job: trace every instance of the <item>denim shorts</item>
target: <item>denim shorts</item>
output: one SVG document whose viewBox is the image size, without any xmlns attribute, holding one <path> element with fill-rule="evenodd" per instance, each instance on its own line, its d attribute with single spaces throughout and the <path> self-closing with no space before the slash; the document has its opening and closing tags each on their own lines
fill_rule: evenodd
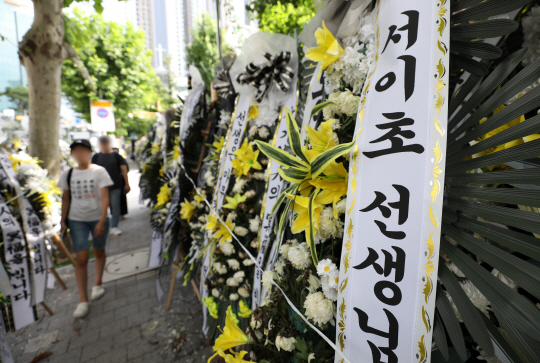
<svg viewBox="0 0 540 363">
<path fill-rule="evenodd" d="M 78 252 L 84 250 L 89 250 L 89 234 L 92 233 L 93 247 L 95 249 L 105 249 L 107 236 L 109 231 L 109 219 L 107 218 L 105 223 L 104 234 L 94 239 L 94 230 L 99 221 L 90 221 L 86 222 L 69 220 L 69 231 L 72 242 L 74 252 Z"/>
</svg>

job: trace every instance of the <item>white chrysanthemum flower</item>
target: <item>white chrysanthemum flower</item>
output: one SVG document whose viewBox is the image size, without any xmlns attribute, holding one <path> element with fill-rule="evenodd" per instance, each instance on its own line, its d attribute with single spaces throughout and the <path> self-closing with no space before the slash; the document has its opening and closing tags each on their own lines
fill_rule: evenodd
<svg viewBox="0 0 540 363">
<path fill-rule="evenodd" d="M 309 287 L 308 288 L 309 292 L 312 293 L 316 292 L 321 286 L 321 280 L 314 275 L 315 274 L 310 273 L 308 280 Z"/>
<path fill-rule="evenodd" d="M 496 269 L 491 270 L 491 274 L 498 278 L 500 280 L 511 288 L 516 291 L 518 290 L 518 285 L 513 282 L 513 281 Z"/>
<path fill-rule="evenodd" d="M 287 257 L 288 255 L 289 249 L 294 246 L 297 246 L 298 244 L 297 240 L 295 239 L 291 240 L 289 240 L 285 243 L 280 246 L 280 248 L 279 252 L 282 256 Z"/>
<path fill-rule="evenodd" d="M 213 288 L 212 290 L 212 294 L 215 298 L 219 298 L 220 294 L 219 290 L 217 288 Z"/>
<path fill-rule="evenodd" d="M 248 132 L 248 135 L 250 139 L 253 139 L 257 133 L 258 131 L 258 130 L 257 126 L 253 125 L 254 126 L 251 126 Z"/>
<path fill-rule="evenodd" d="M 243 271 L 239 271 L 235 273 L 233 277 L 234 277 L 234 279 L 240 283 L 244 280 L 245 274 L 245 272 Z"/>
<path fill-rule="evenodd" d="M 262 279 L 262 284 L 265 289 L 269 291 L 272 289 L 273 285 L 270 279 L 274 280 L 276 283 L 281 280 L 280 279 L 278 274 L 274 271 L 265 271 L 265 275 L 264 273 Z"/>
<path fill-rule="evenodd" d="M 488 311 L 491 310 L 490 303 L 486 297 L 478 290 L 470 280 L 467 280 L 460 283 L 462 287 L 466 294 L 474 305 L 486 315 L 489 315 Z"/>
<path fill-rule="evenodd" d="M 341 200 L 336 204 L 336 205 L 335 209 L 339 215 L 344 214 L 346 209 L 347 200 L 346 198 Z"/>
<path fill-rule="evenodd" d="M 235 252 L 235 249 L 232 243 L 228 242 L 224 242 L 219 245 L 220 250 L 222 251 L 224 255 L 228 256 Z"/>
<path fill-rule="evenodd" d="M 243 297 L 246 298 L 250 297 L 251 295 L 249 291 L 246 287 L 240 287 L 238 290 L 238 294 Z"/>
<path fill-rule="evenodd" d="M 292 265 L 297 269 L 302 270 L 308 267 L 311 263 L 311 256 L 309 246 L 304 242 L 301 244 L 296 246 L 290 247 L 289 251 L 287 256 Z"/>
<path fill-rule="evenodd" d="M 318 231 L 315 235 L 315 236 L 314 240 L 315 244 L 319 244 L 325 242 L 327 238 L 324 238 Z"/>
<path fill-rule="evenodd" d="M 254 264 L 254 261 L 250 259 L 244 259 L 246 260 L 242 260 L 244 261 L 242 262 L 244 266 L 250 266 Z"/>
<path fill-rule="evenodd" d="M 321 327 L 325 324 L 329 322 L 333 319 L 335 311 L 334 303 L 330 300 L 326 298 L 322 292 L 316 292 L 318 293 L 309 294 L 306 298 L 304 303 L 304 307 L 306 310 L 306 316 L 317 324 Z"/>
<path fill-rule="evenodd" d="M 263 139 L 267 139 L 270 135 L 269 129 L 266 127 L 262 127 L 258 130 L 259 136 Z"/>
<path fill-rule="evenodd" d="M 238 215 L 235 211 L 231 211 L 228 215 L 227 217 L 230 218 L 231 221 L 235 221 Z"/>
<path fill-rule="evenodd" d="M 198 221 L 203 222 L 201 223 L 206 223 L 206 219 L 204 215 L 202 215 L 198 217 Z"/>
<path fill-rule="evenodd" d="M 229 300 L 234 301 L 235 301 L 239 299 L 239 295 L 235 293 L 231 293 L 229 296 Z"/>
<path fill-rule="evenodd" d="M 246 236 L 249 231 L 249 230 L 243 227 L 239 226 L 235 226 L 233 230 L 234 233 L 239 236 L 242 237 Z"/>
<path fill-rule="evenodd" d="M 240 264 L 238 260 L 234 259 L 228 259 L 227 262 L 229 266 L 232 270 L 239 270 L 240 266 Z"/>
<path fill-rule="evenodd" d="M 332 271 L 325 275 L 326 279 L 327 277 L 327 282 L 330 287 L 335 288 L 337 289 L 339 282 L 339 270 L 335 269 L 337 270 Z"/>
<path fill-rule="evenodd" d="M 329 280 L 328 277 L 324 277 L 322 278 L 321 279 L 321 285 L 323 293 L 325 297 L 333 301 L 337 301 L 338 292 L 336 288 L 331 287 L 328 283 Z"/>
<path fill-rule="evenodd" d="M 252 177 L 257 180 L 264 180 L 265 178 L 265 176 L 263 172 L 256 172 L 252 174 Z"/>
<path fill-rule="evenodd" d="M 454 263 L 450 262 L 449 262 L 445 265 L 458 277 L 465 277 L 465 276 L 461 271 Z"/>
<path fill-rule="evenodd" d="M 296 339 L 293 337 L 286 338 L 278 334 L 275 341 L 275 345 L 278 350 L 282 349 L 286 351 L 291 352 L 295 349 L 294 343 L 296 342 Z"/>
<path fill-rule="evenodd" d="M 317 266 L 317 272 L 319 276 L 327 276 L 334 271 L 338 270 L 336 264 L 335 264 L 329 259 L 322 259 L 324 260 L 320 260 Z"/>
<path fill-rule="evenodd" d="M 219 262 L 217 262 L 213 264 L 213 268 L 216 272 L 220 274 L 224 274 L 227 273 L 227 267 L 223 264 Z"/>
<path fill-rule="evenodd" d="M 220 128 L 227 129 L 229 124 L 231 120 L 232 114 L 222 109 L 220 112 L 220 118 L 218 127 Z"/>
<path fill-rule="evenodd" d="M 274 267 L 276 272 L 281 276 L 285 275 L 284 274 L 284 269 L 285 265 L 283 259 L 281 258 L 279 258 Z"/>
<path fill-rule="evenodd" d="M 259 216 L 258 215 L 254 218 L 252 219 L 249 219 L 249 230 L 254 233 L 257 233 L 259 229 L 260 221 L 261 221 Z"/>
<path fill-rule="evenodd" d="M 215 184 L 215 177 L 211 170 L 210 169 L 206 171 L 204 175 L 205 184 L 209 186 L 214 186 Z"/>
<path fill-rule="evenodd" d="M 332 207 L 326 207 L 320 212 L 319 232 L 323 238 L 334 238 L 338 237 L 338 238 L 343 236 L 343 229 L 344 225 L 342 221 L 339 219 L 334 218 L 333 211 Z"/>
<path fill-rule="evenodd" d="M 234 184 L 233 189 L 232 188 L 233 193 L 242 193 L 244 188 L 247 183 L 247 182 L 245 179 L 241 178 Z"/>
<path fill-rule="evenodd" d="M 262 324 L 261 320 L 255 318 L 253 314 L 251 317 L 250 325 L 252 329 L 256 329 L 255 330 L 260 328 Z"/>
<path fill-rule="evenodd" d="M 244 196 L 248 199 L 249 199 L 257 195 L 256 191 L 254 190 L 249 190 L 245 192 Z"/>
<path fill-rule="evenodd" d="M 259 104 L 258 107 L 258 116 L 254 119 L 256 127 L 264 127 L 262 126 L 270 127 L 274 126 L 279 116 L 279 108 L 274 107 L 267 104 Z"/>
<path fill-rule="evenodd" d="M 259 239 L 257 236 L 257 238 L 251 241 L 250 246 L 251 248 L 258 249 L 259 247 Z"/>
<path fill-rule="evenodd" d="M 233 277 L 229 277 L 226 282 L 227 286 L 235 287 L 240 285 L 239 284 L 237 280 Z"/>
</svg>

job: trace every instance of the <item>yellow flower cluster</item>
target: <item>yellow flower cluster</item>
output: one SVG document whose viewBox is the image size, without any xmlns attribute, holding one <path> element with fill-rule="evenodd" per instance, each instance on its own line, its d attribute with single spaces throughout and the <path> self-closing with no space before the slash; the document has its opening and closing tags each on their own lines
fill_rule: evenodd
<svg viewBox="0 0 540 363">
<path fill-rule="evenodd" d="M 262 167 L 258 161 L 259 151 L 260 150 L 254 151 L 252 146 L 248 142 L 245 138 L 241 147 L 233 153 L 236 157 L 233 161 L 232 159 L 233 174 L 237 175 L 237 180 L 242 176 L 247 175 L 250 169 L 262 170 Z"/>
</svg>

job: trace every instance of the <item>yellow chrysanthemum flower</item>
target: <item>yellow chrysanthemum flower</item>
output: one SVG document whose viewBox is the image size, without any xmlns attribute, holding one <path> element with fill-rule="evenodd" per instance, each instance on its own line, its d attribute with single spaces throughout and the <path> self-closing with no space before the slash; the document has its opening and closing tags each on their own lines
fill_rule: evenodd
<svg viewBox="0 0 540 363">
<path fill-rule="evenodd" d="M 223 208 L 234 210 L 238 207 L 239 204 L 244 202 L 248 199 L 247 198 L 246 196 L 241 196 L 240 194 L 236 193 L 234 197 L 230 197 L 226 196 L 227 204 L 223 205 Z"/>
<path fill-rule="evenodd" d="M 220 243 L 231 242 L 232 242 L 232 235 L 230 231 L 234 229 L 235 225 L 231 220 L 229 216 L 224 224 L 220 222 L 219 221 L 219 225 L 218 230 L 213 236 L 214 239 L 218 239 Z"/>
<path fill-rule="evenodd" d="M 209 297 L 203 298 L 203 303 L 207 306 L 210 316 L 214 318 L 214 319 L 218 319 L 218 306 L 216 302 L 214 301 L 214 297 L 210 296 L 212 297 Z"/>
<path fill-rule="evenodd" d="M 157 196 L 157 201 L 156 208 L 164 205 L 169 202 L 171 192 L 169 187 L 167 183 L 165 183 L 160 189 L 160 191 Z"/>
<path fill-rule="evenodd" d="M 318 46 L 308 49 L 305 54 L 308 59 L 321 63 L 321 72 L 326 69 L 330 65 L 339 59 L 340 55 L 345 52 L 339 43 L 328 29 L 323 21 L 323 28 L 318 28 L 315 34 L 315 36 Z"/>
<path fill-rule="evenodd" d="M 245 304 L 243 300 L 240 300 L 239 305 L 239 311 L 238 315 L 243 318 L 247 318 L 251 316 L 252 312 L 252 310 Z"/>
<path fill-rule="evenodd" d="M 189 221 L 191 218 L 193 214 L 193 212 L 195 208 L 186 198 L 185 200 L 182 204 L 181 202 L 181 211 L 180 209 L 181 219 L 183 219 Z"/>
</svg>

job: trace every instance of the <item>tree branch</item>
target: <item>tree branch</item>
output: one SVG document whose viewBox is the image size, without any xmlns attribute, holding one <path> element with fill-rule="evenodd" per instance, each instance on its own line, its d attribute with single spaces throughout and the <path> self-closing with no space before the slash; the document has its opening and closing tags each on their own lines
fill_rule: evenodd
<svg viewBox="0 0 540 363">
<path fill-rule="evenodd" d="M 87 80 L 92 91 L 97 95 L 97 91 L 95 85 L 95 84 L 83 62 L 79 56 L 75 49 L 70 43 L 64 42 L 64 48 L 66 51 L 66 59 L 71 59 L 83 77 Z"/>
</svg>

